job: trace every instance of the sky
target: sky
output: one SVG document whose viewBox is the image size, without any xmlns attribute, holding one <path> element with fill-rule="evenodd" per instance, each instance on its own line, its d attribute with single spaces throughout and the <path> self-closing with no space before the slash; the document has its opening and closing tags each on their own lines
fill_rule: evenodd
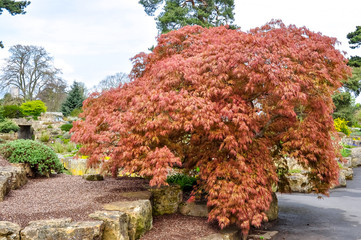
<svg viewBox="0 0 361 240">
<path fill-rule="evenodd" d="M 130 58 L 141 52 L 149 52 L 148 48 L 156 44 L 156 39 L 158 32 L 154 18 L 146 15 L 142 6 L 135 0 L 31 0 L 31 4 L 26 9 L 26 15 L 10 16 L 5 10 L 0 17 L 0 38 L 6 47 L 0 50 L 0 70 L 4 65 L 4 59 L 9 57 L 8 48 L 17 44 L 42 46 L 54 58 L 54 66 L 62 70 L 62 76 L 70 85 L 74 80 L 82 82 L 89 88 L 95 85 L 109 75 L 113 75 L 118 72 L 129 73 L 132 67 Z M 355 0 L 342 1 L 336 0 L 304 0 L 300 1 L 278 0 L 260 0 L 256 1 L 246 0 L 235 0 L 235 23 L 244 31 L 261 26 L 273 19 L 281 19 L 286 25 L 293 24 L 299 27 L 305 26 L 311 30 L 328 36 L 335 37 L 340 41 L 339 50 L 348 52 L 347 57 L 355 55 L 361 56 L 361 48 L 354 50 L 350 49 L 348 44 L 347 33 L 355 31 L 357 26 L 361 26 L 361 0 Z M 361 97 L 356 101 L 361 103 Z"/>
</svg>

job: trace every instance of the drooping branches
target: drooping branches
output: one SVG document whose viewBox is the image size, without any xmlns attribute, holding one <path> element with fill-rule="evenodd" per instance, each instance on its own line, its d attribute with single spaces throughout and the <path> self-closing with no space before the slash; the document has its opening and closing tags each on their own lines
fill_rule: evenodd
<svg viewBox="0 0 361 240">
<path fill-rule="evenodd" d="M 83 115 L 85 119 L 74 124 L 72 139 L 83 144 L 82 152 L 90 156 L 91 165 L 103 161 L 103 166 L 115 173 L 119 170 L 138 173 L 151 179 L 150 185 L 164 185 L 168 171 L 175 166 L 181 166 L 189 170 L 200 167 L 199 184 L 208 194 L 209 220 L 217 220 L 222 227 L 235 223 L 247 232 L 251 224 L 259 226 L 271 201 L 272 185 L 278 181 L 275 162 L 286 153 L 299 159 L 300 164 L 311 168 L 311 182 L 316 192 L 326 193 L 331 185 L 337 181 L 337 164 L 334 160 L 336 153 L 332 142 L 333 124 L 331 115 L 333 108 L 331 97 L 333 91 L 341 86 L 341 79 L 346 79 L 350 71 L 342 54 L 334 48 L 336 40 L 292 25 L 287 27 L 280 22 L 273 22 L 247 33 L 222 27 L 206 29 L 199 26 L 188 26 L 159 37 L 158 44 L 150 54 L 141 54 L 135 57 L 131 83 L 90 98 L 84 102 Z"/>
</svg>

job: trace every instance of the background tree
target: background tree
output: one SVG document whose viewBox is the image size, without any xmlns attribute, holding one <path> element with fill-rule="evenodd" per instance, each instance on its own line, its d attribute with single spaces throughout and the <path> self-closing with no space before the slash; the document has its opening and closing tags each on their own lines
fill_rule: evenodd
<svg viewBox="0 0 361 240">
<path fill-rule="evenodd" d="M 66 87 L 67 89 L 67 84 L 63 79 L 59 78 L 49 83 L 44 87 L 42 91 L 37 94 L 37 99 L 41 100 L 45 103 L 47 107 L 49 112 L 57 112 L 61 110 L 62 103 L 64 102 L 67 96 Z"/>
<path fill-rule="evenodd" d="M 351 56 L 348 61 L 348 65 L 352 67 L 352 76 L 347 79 L 349 80 L 344 81 L 344 85 L 334 94 L 332 98 L 335 105 L 335 110 L 333 114 L 334 118 L 341 118 L 347 120 L 349 126 L 353 126 L 357 125 L 360 126 L 360 107 L 357 105 L 355 105 L 355 98 L 358 97 L 361 92 L 361 58 L 358 56 Z M 355 32 L 352 32 L 347 35 L 347 38 L 350 39 L 349 44 L 351 44 L 350 48 L 356 48 L 360 46 L 361 42 L 361 27 L 357 26 Z"/>
<path fill-rule="evenodd" d="M 27 7 L 30 3 L 30 1 L 23 1 L 5 0 L 0 0 L 0 16 L 2 13 L 5 8 L 11 15 L 24 14 L 26 13 L 24 9 L 25 9 L 26 5 Z M 3 48 L 4 46 L 1 40 L 0 42 L 0 48 Z"/>
<path fill-rule="evenodd" d="M 99 82 L 99 84 L 93 87 L 93 91 L 101 92 L 105 90 L 109 90 L 109 89 L 118 87 L 123 84 L 127 82 L 129 82 L 129 78 L 127 74 L 120 72 L 119 73 L 115 73 L 117 74 L 107 76 L 106 78 Z"/>
<path fill-rule="evenodd" d="M 235 222 L 246 234 L 251 225 L 260 226 L 272 199 L 272 185 L 279 180 L 274 162 L 283 160 L 285 154 L 296 159 L 303 166 L 310 169 L 309 178 L 315 192 L 327 194 L 330 187 L 337 181 L 339 168 L 335 158 L 337 154 L 333 140 L 335 133 L 332 116 L 333 106 L 331 96 L 342 84 L 340 79 L 347 79 L 351 72 L 342 54 L 334 48 L 336 40 L 310 31 L 306 28 L 288 27 L 279 22 L 273 22 L 248 33 L 223 27 L 205 28 L 198 26 L 187 26 L 160 36 L 153 52 L 149 54 L 141 53 L 133 59 L 132 83 L 90 97 L 84 102 L 83 114 L 86 118 L 74 123 L 72 140 L 82 144 L 81 153 L 90 156 L 89 165 L 95 165 L 107 157 L 111 158 L 103 163 L 103 168 L 112 170 L 115 175 L 119 169 L 150 178 L 150 185 L 166 184 L 167 172 L 176 165 L 190 171 L 199 168 L 199 187 L 207 193 L 210 221 L 216 220 L 222 228 Z"/>
<path fill-rule="evenodd" d="M 64 116 L 69 116 L 71 112 L 75 109 L 79 109 L 82 108 L 84 99 L 85 99 L 84 93 L 84 89 L 79 82 L 74 81 L 73 86 L 72 84 L 71 89 L 67 96 L 66 100 L 65 101 L 62 105 L 61 110 Z"/>
<path fill-rule="evenodd" d="M 347 34 L 347 38 L 349 39 L 350 48 L 354 49 L 359 47 L 360 45 L 361 47 L 361 26 L 356 26 L 356 30 L 353 32 Z"/>
<path fill-rule="evenodd" d="M 144 6 L 145 11 L 149 16 L 153 16 L 155 12 L 159 7 L 164 5 L 163 10 L 156 19 L 157 27 L 161 33 L 166 33 L 172 30 L 178 29 L 187 25 L 197 25 L 207 27 L 226 25 L 232 25 L 234 18 L 234 0 L 160 0 L 140 0 L 139 3 Z"/>
<path fill-rule="evenodd" d="M 2 74 L 0 77 L 1 89 L 12 87 L 13 86 L 19 89 L 20 95 L 24 100 L 33 100 L 39 92 L 43 90 L 46 85 L 54 81 L 58 78 L 57 75 L 61 72 L 53 66 L 53 59 L 46 51 L 43 47 L 16 45 L 9 49 L 11 56 L 5 60 L 5 64 L 2 70 Z"/>
</svg>

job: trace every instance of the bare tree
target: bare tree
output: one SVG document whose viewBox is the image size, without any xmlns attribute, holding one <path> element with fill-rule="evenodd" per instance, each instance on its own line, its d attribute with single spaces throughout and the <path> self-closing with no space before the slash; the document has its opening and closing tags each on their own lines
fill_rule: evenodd
<svg viewBox="0 0 361 240">
<path fill-rule="evenodd" d="M 55 112 L 60 111 L 62 103 L 64 102 L 67 96 L 66 87 L 67 89 L 67 82 L 60 78 L 47 84 L 42 90 L 42 91 L 37 94 L 36 98 L 41 100 L 45 103 L 47 107 L 47 111 L 51 112 Z"/>
<path fill-rule="evenodd" d="M 46 51 L 43 47 L 16 45 L 10 48 L 9 51 L 11 55 L 6 61 L 5 65 L 2 70 L 2 74 L 0 77 L 0 89 L 5 89 L 13 86 L 18 88 L 19 90 L 20 97 L 26 100 L 33 100 L 40 91 L 48 84 L 58 79 L 57 75 L 61 71 L 53 66 L 53 59 Z"/>
<path fill-rule="evenodd" d="M 106 78 L 100 81 L 98 85 L 94 86 L 91 90 L 92 91 L 96 91 L 100 92 L 105 90 L 109 90 L 109 89 L 118 87 L 118 86 L 123 84 L 127 82 L 129 82 L 129 78 L 127 74 L 120 72 L 119 73 L 115 73 L 117 74 L 107 76 Z"/>
</svg>

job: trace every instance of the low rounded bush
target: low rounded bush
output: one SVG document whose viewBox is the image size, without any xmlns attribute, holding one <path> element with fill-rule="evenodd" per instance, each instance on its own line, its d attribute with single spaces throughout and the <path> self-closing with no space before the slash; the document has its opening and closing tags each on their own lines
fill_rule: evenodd
<svg viewBox="0 0 361 240">
<path fill-rule="evenodd" d="M 0 123 L 0 133 L 7 133 L 12 132 L 10 131 L 16 132 L 20 129 L 18 125 L 17 125 L 13 122 L 10 120 L 7 119 L 1 122 Z"/>
<path fill-rule="evenodd" d="M 62 131 L 69 132 L 70 130 L 73 126 L 73 124 L 69 123 L 68 124 L 64 124 L 60 126 L 60 128 Z"/>
<path fill-rule="evenodd" d="M 0 145 L 0 154 L 7 159 L 10 163 L 28 163 L 33 171 L 38 174 L 46 176 L 49 176 L 52 170 L 60 174 L 63 170 L 63 166 L 55 153 L 51 148 L 37 141 L 20 139 L 18 140 L 12 141 L 2 145 Z"/>
<path fill-rule="evenodd" d="M 3 112 L 2 114 L 4 118 L 19 118 L 23 117 L 23 115 L 21 111 L 19 106 L 15 105 L 6 105 L 4 106 L 3 107 Z"/>
<path fill-rule="evenodd" d="M 32 116 L 36 117 L 40 116 L 42 112 L 46 112 L 47 109 L 44 103 L 40 100 L 35 100 L 33 101 L 28 101 L 24 103 L 20 106 L 20 109 L 23 115 L 26 116 Z"/>
</svg>

